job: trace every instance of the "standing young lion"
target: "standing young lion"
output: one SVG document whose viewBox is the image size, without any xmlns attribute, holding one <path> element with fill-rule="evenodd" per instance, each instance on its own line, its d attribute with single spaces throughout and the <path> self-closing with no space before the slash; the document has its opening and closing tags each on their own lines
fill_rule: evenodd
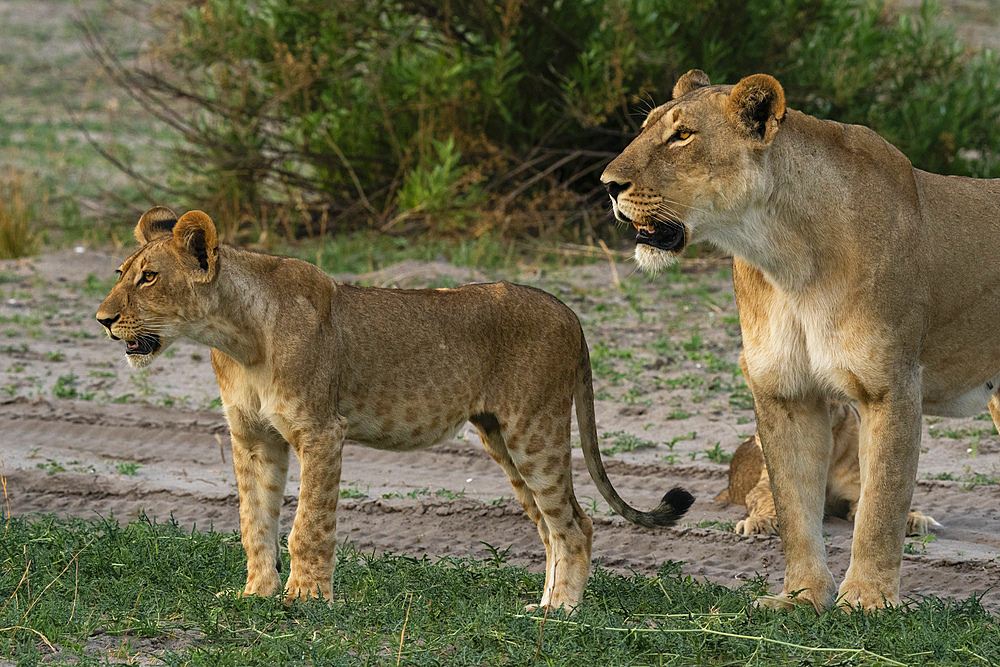
<svg viewBox="0 0 1000 667">
<path fill-rule="evenodd" d="M 301 464 L 301 496 L 288 543 L 292 567 L 285 587 L 286 599 L 331 595 L 342 450 L 348 437 L 378 449 L 404 451 L 429 446 L 451 436 L 468 420 L 477 427 L 485 447 L 509 476 L 517 497 L 538 528 L 547 553 L 542 607 L 575 606 L 580 602 L 589 572 L 592 524 L 574 497 L 570 463 L 571 406 L 575 400 L 583 450 L 589 470 L 606 501 L 625 518 L 644 526 L 672 526 L 694 500 L 686 491 L 674 488 L 652 512 L 639 512 L 624 503 L 608 480 L 598 450 L 588 349 L 577 317 L 563 303 L 541 290 L 507 283 L 483 284 L 443 290 L 395 290 L 339 285 L 313 265 L 295 259 L 253 253 L 218 244 L 215 226 L 205 213 L 191 210 L 179 219 L 168 209 L 159 206 L 143 214 L 134 233 L 142 247 L 122 264 L 118 281 L 96 315 L 113 340 L 125 339 L 127 359 L 133 367 L 144 367 L 175 340 L 184 337 L 209 345 L 231 436 L 240 501 L 241 540 L 247 554 L 246 595 L 272 595 L 280 589 L 277 561 L 278 520 L 286 481 L 290 445 Z"/>
<path fill-rule="evenodd" d="M 902 546 L 917 468 L 921 413 L 954 416 L 977 414 L 988 402 L 995 420 L 1000 416 L 1000 339 L 995 328 L 1000 309 L 1000 181 L 939 176 L 915 169 L 899 151 L 868 128 L 817 119 L 786 107 L 782 87 L 774 78 L 758 73 L 732 86 L 712 86 L 703 71 L 691 70 L 676 83 L 673 100 L 651 111 L 639 136 L 607 168 L 602 177 L 610 193 L 616 218 L 638 229 L 636 259 L 643 268 L 654 271 L 672 262 L 689 242 L 705 240 L 732 254 L 746 365 L 787 562 L 782 594 L 765 602 L 775 607 L 806 601 L 819 610 L 835 603 L 870 608 L 898 604 Z M 827 565 L 821 526 L 832 444 L 829 397 L 853 398 L 860 412 L 859 450 L 861 495 L 856 514 L 851 563 L 838 592 Z"/>
</svg>

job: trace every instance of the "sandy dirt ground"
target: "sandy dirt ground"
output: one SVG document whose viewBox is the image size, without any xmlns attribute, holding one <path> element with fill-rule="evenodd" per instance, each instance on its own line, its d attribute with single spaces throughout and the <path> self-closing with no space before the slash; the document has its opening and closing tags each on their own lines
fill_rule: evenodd
<svg viewBox="0 0 1000 667">
<path fill-rule="evenodd" d="M 678 527 L 657 531 L 638 528 L 611 514 L 589 478 L 580 450 L 575 448 L 573 465 L 577 496 L 595 521 L 594 557 L 603 567 L 649 574 L 667 559 L 685 561 L 684 572 L 731 586 L 760 572 L 778 584 L 785 565 L 778 537 L 740 537 L 731 531 L 744 509 L 712 500 L 727 485 L 725 455 L 754 430 L 752 406 L 738 369 L 739 333 L 727 260 L 691 260 L 678 273 L 652 278 L 632 273 L 632 266 L 591 265 L 549 270 L 524 265 L 512 276 L 486 276 L 442 263 L 406 263 L 370 275 L 338 277 L 362 283 L 408 287 L 504 277 L 532 283 L 558 295 L 580 314 L 593 356 L 598 425 L 610 477 L 624 498 L 638 507 L 652 507 L 665 490 L 681 484 L 698 498 Z M 206 348 L 182 341 L 141 374 L 128 371 L 122 347 L 107 340 L 92 317 L 120 260 L 110 255 L 70 251 L 0 264 L 0 455 L 10 511 L 14 516 L 38 512 L 89 517 L 112 514 L 125 522 L 142 512 L 205 529 L 237 530 L 238 502 L 228 437 Z M 515 500 L 505 475 L 482 448 L 471 424 L 455 439 L 416 453 L 386 453 L 349 443 L 345 455 L 338 535 L 363 550 L 437 556 L 487 556 L 490 548 L 509 549 L 510 561 L 540 572 L 545 554 L 536 531 Z M 944 524 L 929 541 L 908 539 L 902 572 L 903 594 L 962 598 L 979 593 L 991 609 L 1000 610 L 1000 563 L 1000 442 L 987 416 L 958 420 L 925 418 L 922 454 L 914 505 Z M 852 525 L 829 517 L 824 526 L 831 569 L 841 579 L 849 561 Z M 287 533 L 296 506 L 298 471 L 292 468 L 281 526 Z"/>
</svg>

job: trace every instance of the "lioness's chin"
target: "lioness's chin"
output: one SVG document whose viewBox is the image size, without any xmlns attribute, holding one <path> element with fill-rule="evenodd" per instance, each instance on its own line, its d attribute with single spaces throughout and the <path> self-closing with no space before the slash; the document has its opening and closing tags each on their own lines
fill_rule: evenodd
<svg viewBox="0 0 1000 667">
<path fill-rule="evenodd" d="M 638 243 L 635 248 L 635 258 L 638 265 L 645 273 L 654 274 L 674 264 L 678 260 L 679 253 L 674 251 L 664 251 L 643 243 Z"/>
<path fill-rule="evenodd" d="M 140 335 L 136 341 L 126 341 L 126 358 L 129 364 L 132 368 L 139 369 L 147 367 L 170 343 L 155 335 Z"/>
</svg>

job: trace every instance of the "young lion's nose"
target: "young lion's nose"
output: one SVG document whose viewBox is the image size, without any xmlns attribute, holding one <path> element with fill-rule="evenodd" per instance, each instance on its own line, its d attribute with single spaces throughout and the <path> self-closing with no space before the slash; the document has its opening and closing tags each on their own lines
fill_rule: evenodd
<svg viewBox="0 0 1000 667">
<path fill-rule="evenodd" d="M 604 184 L 612 199 L 617 200 L 617 197 L 620 192 L 628 188 L 631 184 L 630 182 L 620 183 L 612 181 Z"/>
</svg>

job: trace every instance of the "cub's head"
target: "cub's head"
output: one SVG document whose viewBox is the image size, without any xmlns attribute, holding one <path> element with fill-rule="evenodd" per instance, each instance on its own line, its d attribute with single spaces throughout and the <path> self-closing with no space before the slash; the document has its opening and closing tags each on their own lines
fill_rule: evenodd
<svg viewBox="0 0 1000 667">
<path fill-rule="evenodd" d="M 782 86 L 772 77 L 760 73 L 743 79 L 734 86 L 712 86 L 705 72 L 693 69 L 681 77 L 673 89 L 673 100 L 650 111 L 639 135 L 606 169 L 600 178 L 609 192 L 616 220 L 636 227 L 636 261 L 645 270 L 654 272 L 672 263 L 689 242 L 705 239 L 722 243 L 745 208 L 748 196 L 761 186 L 764 151 L 771 143 L 786 112 Z"/>
<path fill-rule="evenodd" d="M 190 211 L 178 219 L 170 209 L 159 206 L 148 210 L 140 219 L 135 230 L 135 236 L 141 247 L 121 265 L 117 282 L 98 310 L 96 317 L 113 340 L 125 340 L 127 358 L 131 366 L 142 369 L 175 340 L 188 334 L 206 312 L 205 290 L 210 289 L 216 273 L 218 246 L 216 229 L 210 218 L 202 211 Z"/>
</svg>

